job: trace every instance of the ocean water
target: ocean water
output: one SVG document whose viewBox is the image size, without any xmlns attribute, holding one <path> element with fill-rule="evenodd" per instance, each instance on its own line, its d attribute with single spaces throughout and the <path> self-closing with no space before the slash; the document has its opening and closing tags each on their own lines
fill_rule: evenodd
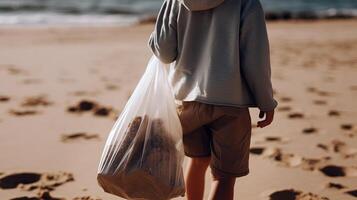
<svg viewBox="0 0 357 200">
<path fill-rule="evenodd" d="M 0 0 L 0 25 L 32 25 L 53 24 L 58 25 L 62 24 L 81 25 L 105 25 L 110 24 L 127 25 L 139 22 L 144 19 L 155 16 L 164 0 Z M 357 0 L 261 0 L 267 15 L 267 19 L 294 19 L 337 18 L 344 18 L 357 17 Z"/>
</svg>

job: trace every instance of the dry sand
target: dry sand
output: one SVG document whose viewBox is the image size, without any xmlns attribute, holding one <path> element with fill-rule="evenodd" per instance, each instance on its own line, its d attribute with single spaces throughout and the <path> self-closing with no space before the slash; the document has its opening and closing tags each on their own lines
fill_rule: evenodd
<svg viewBox="0 0 357 200">
<path fill-rule="evenodd" d="M 94 199 L 113 200 L 118 198 L 103 192 L 96 182 L 96 171 L 105 139 L 114 122 L 115 117 L 121 110 L 143 72 L 151 53 L 145 44 L 153 25 L 141 25 L 132 27 L 71 28 L 67 27 L 9 27 L 0 29 L 0 175 L 0 199 L 8 199 L 24 196 L 30 197 L 41 196 L 45 199 L 50 195 L 57 198 L 74 199 Z M 357 20 L 343 21 L 285 22 L 269 23 L 272 53 L 273 81 L 279 105 L 274 124 L 264 130 L 253 128 L 252 150 L 249 175 L 238 180 L 236 186 L 236 199 L 253 200 L 262 199 L 287 200 L 296 198 L 305 199 L 320 199 L 349 200 L 356 199 L 357 187 L 357 87 Z M 258 112 L 252 108 L 252 115 L 255 124 Z M 207 180 L 207 190 L 210 184 Z"/>
</svg>

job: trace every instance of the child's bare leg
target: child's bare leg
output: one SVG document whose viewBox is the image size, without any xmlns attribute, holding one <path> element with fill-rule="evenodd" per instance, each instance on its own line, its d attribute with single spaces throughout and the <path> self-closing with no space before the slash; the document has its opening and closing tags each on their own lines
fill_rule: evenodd
<svg viewBox="0 0 357 200">
<path fill-rule="evenodd" d="M 211 190 L 209 199 L 212 200 L 233 200 L 234 196 L 234 191 L 235 179 L 234 177 L 230 178 L 228 177 L 222 178 L 213 176 L 213 181 L 211 186 Z"/>
<path fill-rule="evenodd" d="M 187 200 L 203 200 L 205 181 L 205 174 L 210 162 L 211 158 L 209 157 L 203 157 L 201 158 L 191 158 L 189 162 L 188 170 L 186 174 L 186 186 Z"/>
</svg>

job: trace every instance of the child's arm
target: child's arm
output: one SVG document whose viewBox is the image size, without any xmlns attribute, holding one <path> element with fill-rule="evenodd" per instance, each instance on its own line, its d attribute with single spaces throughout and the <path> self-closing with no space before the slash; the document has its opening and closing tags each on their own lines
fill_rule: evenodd
<svg viewBox="0 0 357 200">
<path fill-rule="evenodd" d="M 170 63 L 176 60 L 177 54 L 177 44 L 176 21 L 176 14 L 175 10 L 174 1 L 170 0 L 165 0 L 161 8 L 156 22 L 155 29 L 152 33 L 149 39 L 149 45 L 152 51 L 162 62 L 166 63 Z"/>
<path fill-rule="evenodd" d="M 273 93 L 271 79 L 270 57 L 269 48 L 269 44 L 266 27 L 264 12 L 259 1 L 257 0 L 250 0 L 243 10 L 240 28 L 240 62 L 243 74 L 259 108 L 262 111 L 270 111 L 274 110 L 277 104 L 273 97 Z"/>
</svg>

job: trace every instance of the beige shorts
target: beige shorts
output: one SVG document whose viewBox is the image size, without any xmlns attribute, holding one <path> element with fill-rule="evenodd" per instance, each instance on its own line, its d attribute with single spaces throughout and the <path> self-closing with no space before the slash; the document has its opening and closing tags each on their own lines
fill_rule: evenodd
<svg viewBox="0 0 357 200">
<path fill-rule="evenodd" d="M 251 134 L 251 120 L 249 110 L 248 108 L 242 108 L 223 106 L 218 106 L 196 102 L 184 102 L 178 108 L 179 117 L 182 124 L 183 132 L 183 139 L 185 154 L 189 157 L 211 157 L 211 161 L 210 165 L 213 175 L 221 177 L 239 177 L 247 175 L 249 172 L 249 154 Z"/>
</svg>

